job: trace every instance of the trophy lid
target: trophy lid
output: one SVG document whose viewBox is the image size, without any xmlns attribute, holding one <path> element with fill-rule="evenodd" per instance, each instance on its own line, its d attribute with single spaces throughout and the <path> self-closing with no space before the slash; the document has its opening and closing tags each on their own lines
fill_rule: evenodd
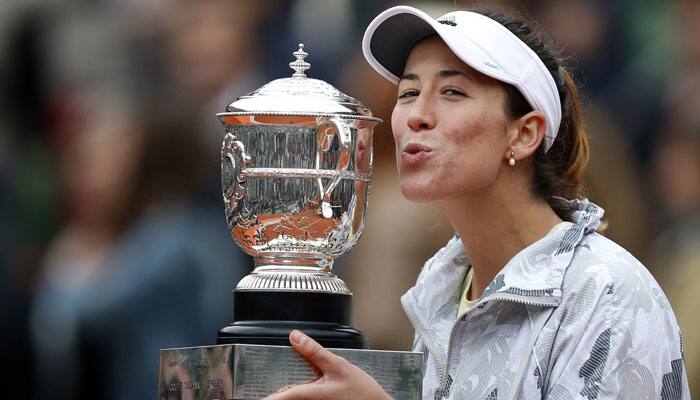
<svg viewBox="0 0 700 400">
<path fill-rule="evenodd" d="M 242 115 L 292 115 L 315 116 L 336 116 L 381 122 L 379 118 L 373 117 L 369 108 L 359 101 L 343 93 L 333 86 L 324 81 L 307 77 L 305 71 L 309 69 L 311 65 L 304 59 L 309 55 L 304 50 L 304 45 L 300 43 L 298 50 L 293 53 L 296 59 L 288 65 L 295 71 L 290 78 L 282 78 L 271 81 L 248 95 L 242 96 L 228 105 L 225 113 L 218 114 L 219 116 Z"/>
</svg>

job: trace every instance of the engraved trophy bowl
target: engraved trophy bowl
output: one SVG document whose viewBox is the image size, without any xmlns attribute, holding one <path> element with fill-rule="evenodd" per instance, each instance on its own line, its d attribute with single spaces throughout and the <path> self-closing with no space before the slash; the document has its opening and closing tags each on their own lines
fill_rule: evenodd
<svg viewBox="0 0 700 400">
<path fill-rule="evenodd" d="M 311 67 L 304 59 L 308 56 L 301 43 L 290 66 L 294 71 L 292 77 L 273 80 L 257 90 L 230 103 L 225 112 L 217 114 L 226 130 L 221 153 L 222 187 L 227 225 L 235 242 L 255 260 L 255 270 L 239 282 L 234 292 L 234 322 L 220 331 L 217 342 L 224 343 L 288 344 L 287 335 L 292 328 L 301 328 L 323 344 L 333 347 L 366 347 L 365 335 L 350 327 L 351 293 L 344 282 L 332 273 L 333 260 L 349 251 L 358 240 L 363 230 L 372 169 L 372 135 L 374 126 L 380 122 L 365 105 L 323 81 L 306 77 L 305 71 Z"/>
</svg>

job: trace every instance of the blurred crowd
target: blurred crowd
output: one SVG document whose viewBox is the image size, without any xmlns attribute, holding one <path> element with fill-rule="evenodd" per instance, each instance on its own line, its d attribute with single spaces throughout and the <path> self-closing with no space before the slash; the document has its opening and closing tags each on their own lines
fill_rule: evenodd
<svg viewBox="0 0 700 400">
<path fill-rule="evenodd" d="M 424 260 L 453 234 L 448 224 L 432 207 L 406 202 L 398 190 L 389 120 L 396 89 L 369 69 L 361 54 L 361 36 L 374 15 L 393 4 L 411 4 L 437 16 L 449 10 L 479 4 L 517 11 L 536 20 L 559 44 L 585 97 L 592 154 L 586 181 L 591 199 L 606 209 L 609 235 L 644 262 L 667 293 L 681 325 L 691 392 L 700 397 L 700 321 L 695 308 L 700 301 L 700 3 L 696 0 L 503 0 L 498 2 L 357 0 L 1 0 L 0 11 L 0 365 L 3 398 L 69 399 L 147 399 L 157 397 L 159 348 L 213 344 L 217 330 L 231 321 L 231 289 L 252 267 L 252 261 L 237 248 L 226 229 L 219 180 L 219 152 L 223 131 L 215 116 L 231 101 L 271 80 L 291 75 L 288 65 L 298 42 L 304 42 L 311 68 L 307 75 L 327 81 L 368 105 L 385 122 L 375 129 L 374 181 L 365 233 L 353 252 L 337 261 L 335 269 L 355 293 L 354 325 L 368 334 L 372 349 L 409 349 L 413 334 L 397 298 L 412 285 Z"/>
</svg>

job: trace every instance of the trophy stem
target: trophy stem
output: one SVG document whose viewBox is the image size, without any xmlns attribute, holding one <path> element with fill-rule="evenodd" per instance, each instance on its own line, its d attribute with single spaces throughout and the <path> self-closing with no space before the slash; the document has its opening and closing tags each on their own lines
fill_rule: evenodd
<svg viewBox="0 0 700 400">
<path fill-rule="evenodd" d="M 352 294 L 343 280 L 339 278 L 331 272 L 332 266 L 332 259 L 316 255 L 299 255 L 295 254 L 287 255 L 277 255 L 264 254 L 255 258 L 256 266 L 254 271 L 239 281 L 236 290 L 270 291 L 313 292 L 348 295 Z"/>
<path fill-rule="evenodd" d="M 323 255 L 318 254 L 296 253 L 261 253 L 255 257 L 255 268 L 256 272 L 269 271 L 297 271 L 321 273 L 329 273 L 332 271 L 333 259 Z"/>
</svg>

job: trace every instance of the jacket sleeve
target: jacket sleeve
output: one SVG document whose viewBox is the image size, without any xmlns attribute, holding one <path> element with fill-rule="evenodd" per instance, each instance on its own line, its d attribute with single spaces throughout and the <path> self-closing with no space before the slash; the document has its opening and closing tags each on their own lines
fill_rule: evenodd
<svg viewBox="0 0 700 400">
<path fill-rule="evenodd" d="M 653 279 L 646 271 L 624 264 L 615 268 L 605 268 L 576 285 L 572 293 L 561 305 L 558 315 L 561 319 L 552 350 L 552 365 L 543 398 L 554 400 L 573 399 L 656 399 L 671 400 L 690 399 L 686 373 L 683 362 L 682 338 L 675 318 L 666 297 Z"/>
</svg>

